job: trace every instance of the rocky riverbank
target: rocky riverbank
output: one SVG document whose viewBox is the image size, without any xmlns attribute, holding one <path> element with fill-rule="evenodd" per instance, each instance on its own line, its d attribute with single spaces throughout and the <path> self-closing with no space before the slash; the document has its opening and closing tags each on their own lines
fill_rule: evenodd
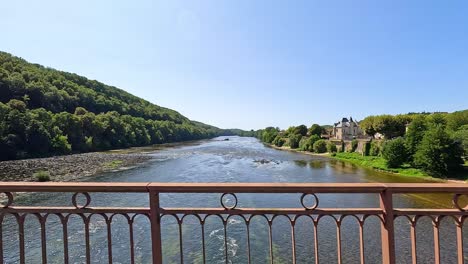
<svg viewBox="0 0 468 264">
<path fill-rule="evenodd" d="M 82 179 L 102 172 L 130 168 L 147 161 L 152 158 L 149 155 L 136 153 L 123 154 L 111 153 L 89 153 L 50 157 L 50 158 L 27 159 L 23 160 L 4 161 L 0 162 L 0 181 L 38 181 L 41 174 L 47 176 L 52 181 L 77 181 Z"/>
</svg>

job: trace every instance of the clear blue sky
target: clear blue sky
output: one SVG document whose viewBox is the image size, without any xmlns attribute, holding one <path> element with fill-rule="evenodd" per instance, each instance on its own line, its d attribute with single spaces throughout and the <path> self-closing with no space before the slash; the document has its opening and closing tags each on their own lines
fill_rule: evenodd
<svg viewBox="0 0 468 264">
<path fill-rule="evenodd" d="M 270 125 L 285 127 L 292 125 L 317 123 L 330 124 L 349 114 L 360 120 L 370 114 L 403 113 L 411 111 L 454 111 L 468 108 L 468 1 L 461 0 L 443 1 L 415 1 L 399 0 L 377 1 L 322 0 L 288 1 L 217 0 L 207 1 L 119 1 L 113 0 L 47 1 L 15 1 L 2 1 L 0 8 L 0 49 L 31 61 L 58 69 L 77 73 L 116 86 L 159 105 L 174 109 L 192 119 L 225 128 L 257 129 Z"/>
</svg>

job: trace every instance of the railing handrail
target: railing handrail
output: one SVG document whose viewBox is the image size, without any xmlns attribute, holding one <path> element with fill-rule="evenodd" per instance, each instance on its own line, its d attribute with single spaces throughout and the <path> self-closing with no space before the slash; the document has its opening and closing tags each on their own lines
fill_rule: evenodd
<svg viewBox="0 0 468 264">
<path fill-rule="evenodd" d="M 140 192 L 145 193 L 150 191 L 164 193 L 168 192 L 173 193 L 221 193 L 225 192 L 248 193 L 302 193 L 306 192 L 323 193 L 379 193 L 387 190 L 393 193 L 411 193 L 428 192 L 432 193 L 449 192 L 468 194 L 468 184 L 460 183 L 186 183 L 140 182 L 50 182 L 46 183 L 24 182 L 0 182 L 0 192 L 73 192 L 77 191 L 96 192 Z"/>
</svg>

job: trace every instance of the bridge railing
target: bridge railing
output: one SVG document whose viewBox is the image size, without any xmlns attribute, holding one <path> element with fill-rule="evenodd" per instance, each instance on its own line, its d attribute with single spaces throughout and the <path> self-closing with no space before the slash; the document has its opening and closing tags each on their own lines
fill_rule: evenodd
<svg viewBox="0 0 468 264">
<path fill-rule="evenodd" d="M 8 182 L 0 184 L 0 192 L 4 197 L 0 213 L 1 224 L 8 214 L 16 219 L 18 231 L 17 244 L 19 254 L 18 263 L 26 263 L 26 253 L 25 218 L 29 215 L 35 216 L 40 224 L 41 258 L 43 263 L 48 263 L 47 238 L 47 220 L 49 216 L 54 215 L 59 217 L 63 235 L 63 263 L 70 263 L 68 223 L 71 216 L 78 216 L 83 220 L 85 243 L 85 263 L 91 263 L 90 221 L 93 215 L 99 215 L 104 218 L 107 229 L 107 258 L 109 263 L 113 262 L 112 220 L 117 215 L 127 218 L 129 234 L 130 263 L 135 263 L 135 237 L 133 227 L 136 216 L 146 216 L 150 222 L 152 259 L 153 263 L 163 263 L 162 231 L 165 227 L 160 220 L 167 215 L 175 218 L 179 229 L 179 240 L 180 262 L 184 264 L 182 226 L 187 215 L 197 218 L 202 230 L 199 235 L 202 245 L 200 254 L 202 263 L 209 263 L 205 252 L 207 240 L 204 227 L 208 217 L 215 216 L 220 218 L 224 228 L 224 255 L 226 263 L 230 262 L 228 253 L 227 228 L 231 217 L 240 217 L 246 225 L 246 244 L 240 246 L 245 247 L 247 263 L 253 263 L 250 233 L 249 228 L 253 217 L 263 217 L 268 224 L 268 240 L 269 262 L 274 264 L 273 221 L 280 216 L 286 216 L 290 224 L 291 252 L 289 263 L 296 263 L 296 234 L 295 225 L 300 217 L 309 217 L 315 231 L 321 219 L 327 215 L 336 222 L 336 258 L 338 263 L 347 263 L 342 254 L 342 222 L 347 217 L 355 217 L 359 227 L 359 263 L 365 263 L 364 222 L 370 217 L 378 218 L 380 223 L 381 251 L 381 263 L 396 263 L 395 242 L 395 220 L 401 217 L 406 218 L 410 224 L 411 257 L 413 263 L 418 262 L 416 228 L 419 218 L 429 217 L 433 225 L 433 241 L 434 263 L 441 263 L 439 226 L 443 218 L 452 218 L 456 226 L 456 260 L 461 264 L 466 260 L 464 253 L 464 232 L 463 227 L 468 214 L 468 207 L 465 203 L 468 195 L 468 184 L 392 184 L 370 183 L 90 183 L 86 182 L 74 183 L 39 183 Z M 300 206 L 295 208 L 240 208 L 236 193 L 269 194 L 298 194 Z M 452 195 L 452 206 L 445 208 L 394 208 L 394 196 L 401 194 L 423 194 L 425 193 L 444 193 Z M 182 193 L 186 194 L 203 193 L 219 194 L 219 207 L 163 207 L 160 203 L 161 194 L 168 194 Z M 105 207 L 91 206 L 94 193 L 148 193 L 147 207 Z M 72 193 L 71 206 L 21 206 L 15 204 L 15 193 L 41 193 L 44 192 Z M 320 198 L 322 194 L 373 194 L 377 197 L 379 206 L 351 208 L 335 207 L 322 207 Z M 318 232 L 314 232 L 314 263 L 321 263 L 319 251 L 321 245 Z M 3 234 L 8 231 L 0 224 L 0 259 L 5 262 L 4 256 L 5 252 Z"/>
</svg>

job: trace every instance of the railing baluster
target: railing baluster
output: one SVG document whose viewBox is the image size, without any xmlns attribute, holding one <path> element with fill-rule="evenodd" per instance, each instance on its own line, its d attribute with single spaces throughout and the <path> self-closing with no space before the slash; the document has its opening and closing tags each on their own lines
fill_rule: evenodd
<svg viewBox="0 0 468 264">
<path fill-rule="evenodd" d="M 133 218 L 130 218 L 128 221 L 129 226 L 129 230 L 130 248 L 130 258 L 131 264 L 134 264 L 135 262 L 134 242 L 134 237 L 133 222 L 134 224 Z"/>
<path fill-rule="evenodd" d="M 458 264 L 462 264 L 464 263 L 464 259 L 463 242 L 464 242 L 463 235 L 463 227 L 464 221 L 463 217 L 459 217 L 459 218 L 456 224 L 457 234 L 457 254 Z"/>
<path fill-rule="evenodd" d="M 225 263 L 228 263 L 228 250 L 227 245 L 228 247 L 227 240 L 227 219 L 226 221 L 223 217 L 224 234 L 224 249 L 225 259 Z"/>
<path fill-rule="evenodd" d="M 177 220 L 179 231 L 179 244 L 180 258 L 181 264 L 185 263 L 184 262 L 183 251 L 183 240 L 182 219 L 181 221 L 178 217 Z"/>
<path fill-rule="evenodd" d="M 318 235 L 318 223 L 319 219 L 313 221 L 314 229 L 314 243 L 315 263 L 318 264 L 319 264 L 319 252 Z"/>
<path fill-rule="evenodd" d="M 162 254 L 161 231 L 161 219 L 159 211 L 160 209 L 160 198 L 158 192 L 150 191 L 149 195 L 150 205 L 150 213 L 151 227 L 152 249 L 152 258 L 154 264 L 158 264 L 162 263 Z"/>
<path fill-rule="evenodd" d="M 293 264 L 296 264 L 296 247 L 295 230 L 295 221 L 293 220 L 291 220 L 291 234 L 292 252 L 292 258 Z"/>
<path fill-rule="evenodd" d="M 41 231 L 41 239 L 42 257 L 42 263 L 45 264 L 47 263 L 47 250 L 46 231 L 46 227 L 47 215 L 41 216 L 41 214 L 37 214 L 38 219 L 39 219 Z"/>
<path fill-rule="evenodd" d="M 382 254 L 382 263 L 387 264 L 395 264 L 395 253 L 394 230 L 394 220 L 393 203 L 393 199 L 391 191 L 387 189 L 380 193 L 380 207 L 383 211 L 383 222 L 381 225 Z"/>
<path fill-rule="evenodd" d="M 252 263 L 251 262 L 251 253 L 250 236 L 250 216 L 249 218 L 246 222 L 247 241 L 248 259 L 248 264 Z"/>
<path fill-rule="evenodd" d="M 108 253 L 108 260 L 109 264 L 111 264 L 113 263 L 112 244 L 112 236 L 111 229 L 112 218 L 108 218 L 107 220 L 106 218 L 107 231 L 107 235 Z"/>
<path fill-rule="evenodd" d="M 84 214 L 82 217 L 83 217 L 85 226 L 85 238 L 86 256 L 86 263 L 89 264 L 91 263 L 91 258 L 90 241 L 90 234 L 89 227 L 91 215 L 87 215 L 89 216 L 87 218 Z"/>
<path fill-rule="evenodd" d="M 413 264 L 417 264 L 417 236 L 416 231 L 417 217 L 415 217 L 414 220 L 411 221 L 411 246 L 412 258 L 412 262 Z"/>
<path fill-rule="evenodd" d="M 439 235 L 440 237 L 439 229 L 439 225 L 440 223 L 438 219 L 434 219 L 436 220 L 433 220 L 433 224 L 434 240 L 434 263 L 436 264 L 440 264 L 440 240 Z"/>
<path fill-rule="evenodd" d="M 205 221 L 203 220 L 205 219 L 201 220 L 201 225 L 202 241 L 202 251 L 203 263 L 205 264 L 206 262 L 206 257 L 205 240 L 205 225 L 204 227 Z"/>
<path fill-rule="evenodd" d="M 337 254 L 338 264 L 341 264 L 342 262 L 342 257 L 341 240 L 341 221 L 339 220 L 336 222 L 337 226 L 336 236 L 337 242 Z"/>
<path fill-rule="evenodd" d="M 68 220 L 70 215 L 63 217 L 63 215 L 59 215 L 62 217 L 60 217 L 62 224 L 63 239 L 64 253 L 64 264 L 68 264 L 69 262 L 68 242 Z"/>
<path fill-rule="evenodd" d="M 366 220 L 361 220 L 363 221 L 359 221 L 359 232 L 360 250 L 360 262 L 361 264 L 365 264 L 365 256 L 364 237 L 364 221 Z"/>
<path fill-rule="evenodd" d="M 22 214 L 24 215 L 18 215 L 19 233 L 19 242 L 20 264 L 25 264 L 25 249 L 24 230 L 24 222 L 26 214 Z"/>
<path fill-rule="evenodd" d="M 269 247 L 270 253 L 269 251 L 270 255 L 270 263 L 273 264 L 274 258 L 273 250 L 273 246 L 272 229 L 272 220 L 268 220 L 269 232 Z"/>
</svg>

